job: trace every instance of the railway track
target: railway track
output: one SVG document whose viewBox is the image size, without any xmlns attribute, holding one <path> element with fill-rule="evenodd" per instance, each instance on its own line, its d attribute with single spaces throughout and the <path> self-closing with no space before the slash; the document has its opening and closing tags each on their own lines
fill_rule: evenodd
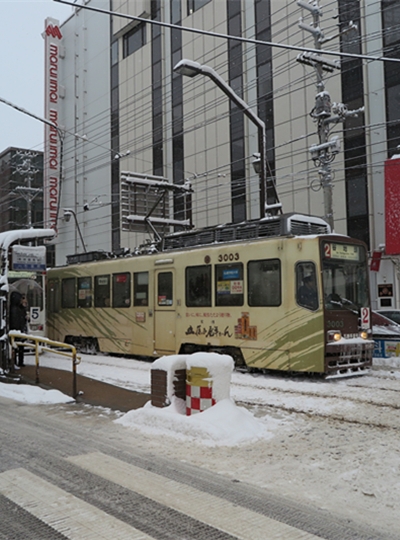
<svg viewBox="0 0 400 540">
<path fill-rule="evenodd" d="M 400 379 L 389 379 L 387 387 L 381 384 L 374 386 L 380 380 L 372 375 L 358 382 L 351 379 L 336 381 L 322 381 L 314 382 L 291 379 L 271 379 L 260 375 L 260 382 L 255 384 L 253 378 L 246 383 L 246 375 L 234 376 L 231 393 L 237 404 L 250 408 L 258 416 L 271 414 L 271 410 L 292 414 L 299 414 L 377 428 L 400 430 L 400 417 L 398 413 L 400 406 L 398 395 L 400 391 Z M 252 390 L 251 394 L 245 391 L 251 386 Z"/>
</svg>

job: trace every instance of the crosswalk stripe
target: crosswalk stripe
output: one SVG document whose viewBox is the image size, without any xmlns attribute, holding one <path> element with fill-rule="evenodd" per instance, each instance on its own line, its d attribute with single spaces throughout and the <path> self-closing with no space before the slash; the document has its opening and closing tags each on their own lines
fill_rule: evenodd
<svg viewBox="0 0 400 540">
<path fill-rule="evenodd" d="M 310 540 L 320 538 L 247 509 L 220 498 L 140 468 L 104 454 L 98 452 L 66 458 L 71 462 L 82 468 L 150 499 L 243 540 L 263 540 L 267 539 L 272 540 Z"/>
<path fill-rule="evenodd" d="M 154 540 L 153 538 L 100 510 L 24 469 L 20 468 L 7 471 L 0 474 L 0 492 L 9 499 L 69 539 L 74 540 L 109 540 L 114 538 L 120 540 Z"/>
</svg>

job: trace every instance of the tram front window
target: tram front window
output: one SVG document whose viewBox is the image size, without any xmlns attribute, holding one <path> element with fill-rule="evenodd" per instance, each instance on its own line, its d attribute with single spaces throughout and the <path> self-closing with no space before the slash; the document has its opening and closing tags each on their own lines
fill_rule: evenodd
<svg viewBox="0 0 400 540">
<path fill-rule="evenodd" d="M 358 310 L 359 308 L 368 306 L 369 299 L 368 288 L 368 269 L 365 250 L 363 246 L 357 245 L 324 242 L 323 269 L 323 281 L 325 305 L 327 309 L 333 310 L 346 309 L 351 309 Z"/>
</svg>

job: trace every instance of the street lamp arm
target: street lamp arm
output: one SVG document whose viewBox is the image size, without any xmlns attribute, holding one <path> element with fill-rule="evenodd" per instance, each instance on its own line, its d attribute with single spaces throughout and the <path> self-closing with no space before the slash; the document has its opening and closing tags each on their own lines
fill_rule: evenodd
<svg viewBox="0 0 400 540">
<path fill-rule="evenodd" d="M 201 74 L 209 77 L 237 106 L 249 119 L 261 129 L 265 130 L 265 124 L 253 111 L 246 102 L 237 95 L 234 91 L 216 71 L 210 67 L 188 59 L 183 59 L 175 65 L 174 70 L 175 71 L 187 76 L 192 77 L 198 74 Z"/>
<path fill-rule="evenodd" d="M 262 218 L 267 214 L 275 214 L 282 211 L 274 182 L 272 178 L 267 180 L 266 161 L 266 155 L 267 151 L 266 146 L 266 128 L 265 124 L 253 111 L 249 106 L 225 81 L 215 70 L 210 67 L 188 59 L 183 59 L 174 66 L 173 70 L 185 76 L 194 77 L 200 74 L 209 77 L 250 120 L 258 128 L 258 142 L 260 158 L 259 163 L 260 169 L 259 173 L 260 179 L 260 218 Z"/>
<path fill-rule="evenodd" d="M 64 218 L 68 221 L 69 221 L 71 214 L 74 218 L 75 222 L 82 245 L 85 252 L 87 252 L 87 249 L 85 244 L 83 238 L 80 228 L 75 211 L 73 209 L 69 208 L 64 208 Z"/>
</svg>

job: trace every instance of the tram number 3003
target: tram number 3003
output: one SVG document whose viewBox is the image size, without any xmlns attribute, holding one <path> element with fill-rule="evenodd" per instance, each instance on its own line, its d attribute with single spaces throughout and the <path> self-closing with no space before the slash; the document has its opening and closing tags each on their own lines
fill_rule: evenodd
<svg viewBox="0 0 400 540">
<path fill-rule="evenodd" d="M 328 320 L 327 323 L 327 327 L 329 328 L 336 329 L 343 328 L 344 326 L 344 321 L 342 320 Z"/>
<path fill-rule="evenodd" d="M 235 261 L 239 260 L 239 253 L 235 252 L 237 253 L 221 254 L 219 254 L 218 257 L 218 261 L 221 262 Z"/>
</svg>

